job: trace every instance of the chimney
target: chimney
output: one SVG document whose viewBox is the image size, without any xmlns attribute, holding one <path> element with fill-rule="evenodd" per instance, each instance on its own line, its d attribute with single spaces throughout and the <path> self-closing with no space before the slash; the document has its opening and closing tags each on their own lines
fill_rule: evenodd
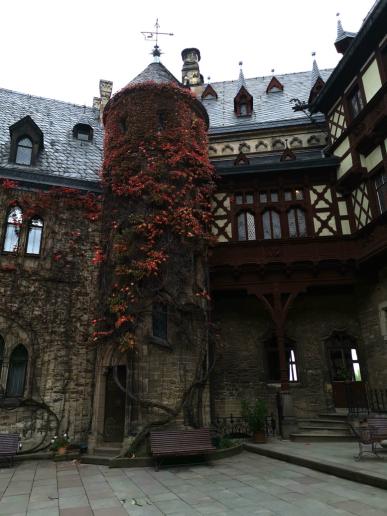
<svg viewBox="0 0 387 516">
<path fill-rule="evenodd" d="M 111 81 L 101 79 L 99 83 L 100 98 L 96 97 L 93 98 L 93 107 L 99 108 L 100 114 L 100 119 L 102 122 L 103 111 L 111 96 L 112 92 L 113 82 Z"/>
<path fill-rule="evenodd" d="M 181 53 L 183 61 L 182 74 L 182 81 L 183 85 L 188 86 L 199 86 L 203 84 L 203 77 L 200 73 L 199 62 L 201 58 L 199 49 L 194 48 L 186 48 Z"/>
</svg>

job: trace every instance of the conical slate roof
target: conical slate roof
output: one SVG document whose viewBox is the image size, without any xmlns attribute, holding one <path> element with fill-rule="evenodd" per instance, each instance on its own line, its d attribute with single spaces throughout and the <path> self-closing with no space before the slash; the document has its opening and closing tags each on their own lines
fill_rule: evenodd
<svg viewBox="0 0 387 516">
<path fill-rule="evenodd" d="M 318 78 L 321 78 L 322 80 L 321 74 L 315 58 L 313 61 L 311 76 L 311 88 L 314 86 Z"/>
<path fill-rule="evenodd" d="M 336 43 L 348 37 L 353 38 L 356 36 L 356 33 L 345 31 L 344 30 L 342 26 L 342 24 L 340 20 L 338 20 L 337 25 L 337 37 L 335 43 Z"/>
<path fill-rule="evenodd" d="M 151 81 L 158 83 L 173 83 L 177 85 L 181 85 L 180 83 L 168 69 L 160 62 L 152 62 L 138 75 L 128 84 L 138 84 Z"/>
</svg>

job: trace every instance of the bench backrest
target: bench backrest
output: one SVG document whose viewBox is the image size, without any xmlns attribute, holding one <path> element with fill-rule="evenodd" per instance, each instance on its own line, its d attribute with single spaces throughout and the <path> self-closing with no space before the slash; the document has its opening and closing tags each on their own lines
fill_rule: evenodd
<svg viewBox="0 0 387 516">
<path fill-rule="evenodd" d="M 4 433 L 0 433 L 0 455 L 5 455 L 14 454 L 18 451 L 19 447 L 19 441 L 20 439 L 19 434 L 15 433 L 10 433 L 8 434 Z"/>
<path fill-rule="evenodd" d="M 376 437 L 380 436 L 381 437 L 386 436 L 387 438 L 387 418 L 368 418 L 368 426 L 373 436 Z"/>
<path fill-rule="evenodd" d="M 172 451 L 180 452 L 212 448 L 210 432 L 209 428 L 199 428 L 201 429 L 177 430 L 155 431 L 150 433 L 150 440 L 152 452 L 156 452 L 159 453 L 163 451 L 173 452 Z"/>
</svg>

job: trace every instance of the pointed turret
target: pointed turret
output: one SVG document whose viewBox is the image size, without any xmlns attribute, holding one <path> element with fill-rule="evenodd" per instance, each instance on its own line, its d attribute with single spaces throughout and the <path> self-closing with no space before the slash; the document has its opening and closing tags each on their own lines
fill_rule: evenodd
<svg viewBox="0 0 387 516">
<path fill-rule="evenodd" d="M 181 85 L 174 75 L 159 61 L 150 63 L 145 69 L 132 80 L 129 84 L 138 84 L 151 81 L 158 83 L 172 83 L 176 85 Z"/>
<path fill-rule="evenodd" d="M 244 76 L 242 66 L 243 64 L 241 60 L 239 63 L 240 69 L 239 76 L 237 84 L 237 88 L 236 95 L 234 98 L 234 111 L 237 116 L 251 116 L 253 109 L 253 99 L 252 95 L 248 91 L 246 82 Z"/>
<path fill-rule="evenodd" d="M 356 33 L 344 31 L 342 24 L 340 19 L 338 19 L 337 24 L 337 36 L 334 44 L 336 49 L 338 53 L 344 54 L 347 50 L 356 36 Z"/>
<path fill-rule="evenodd" d="M 316 60 L 314 57 L 312 68 L 311 77 L 311 87 L 308 102 L 310 104 L 318 94 L 321 90 L 325 84 L 325 82 L 322 77 Z M 313 51 L 312 56 L 315 56 L 315 53 Z"/>
</svg>

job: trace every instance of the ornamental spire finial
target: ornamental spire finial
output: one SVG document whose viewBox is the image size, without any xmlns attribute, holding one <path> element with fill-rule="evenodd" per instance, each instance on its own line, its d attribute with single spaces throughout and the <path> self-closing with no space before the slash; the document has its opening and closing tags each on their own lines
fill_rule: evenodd
<svg viewBox="0 0 387 516">
<path fill-rule="evenodd" d="M 154 58 L 154 62 L 160 62 L 161 50 L 158 44 L 158 39 L 160 35 L 165 35 L 172 36 L 175 34 L 171 33 L 161 32 L 159 31 L 160 25 L 158 21 L 158 18 L 156 18 L 155 29 L 154 31 L 141 31 L 141 32 L 146 40 L 155 42 L 154 48 L 153 49 L 151 53 L 152 54 Z"/>
</svg>

